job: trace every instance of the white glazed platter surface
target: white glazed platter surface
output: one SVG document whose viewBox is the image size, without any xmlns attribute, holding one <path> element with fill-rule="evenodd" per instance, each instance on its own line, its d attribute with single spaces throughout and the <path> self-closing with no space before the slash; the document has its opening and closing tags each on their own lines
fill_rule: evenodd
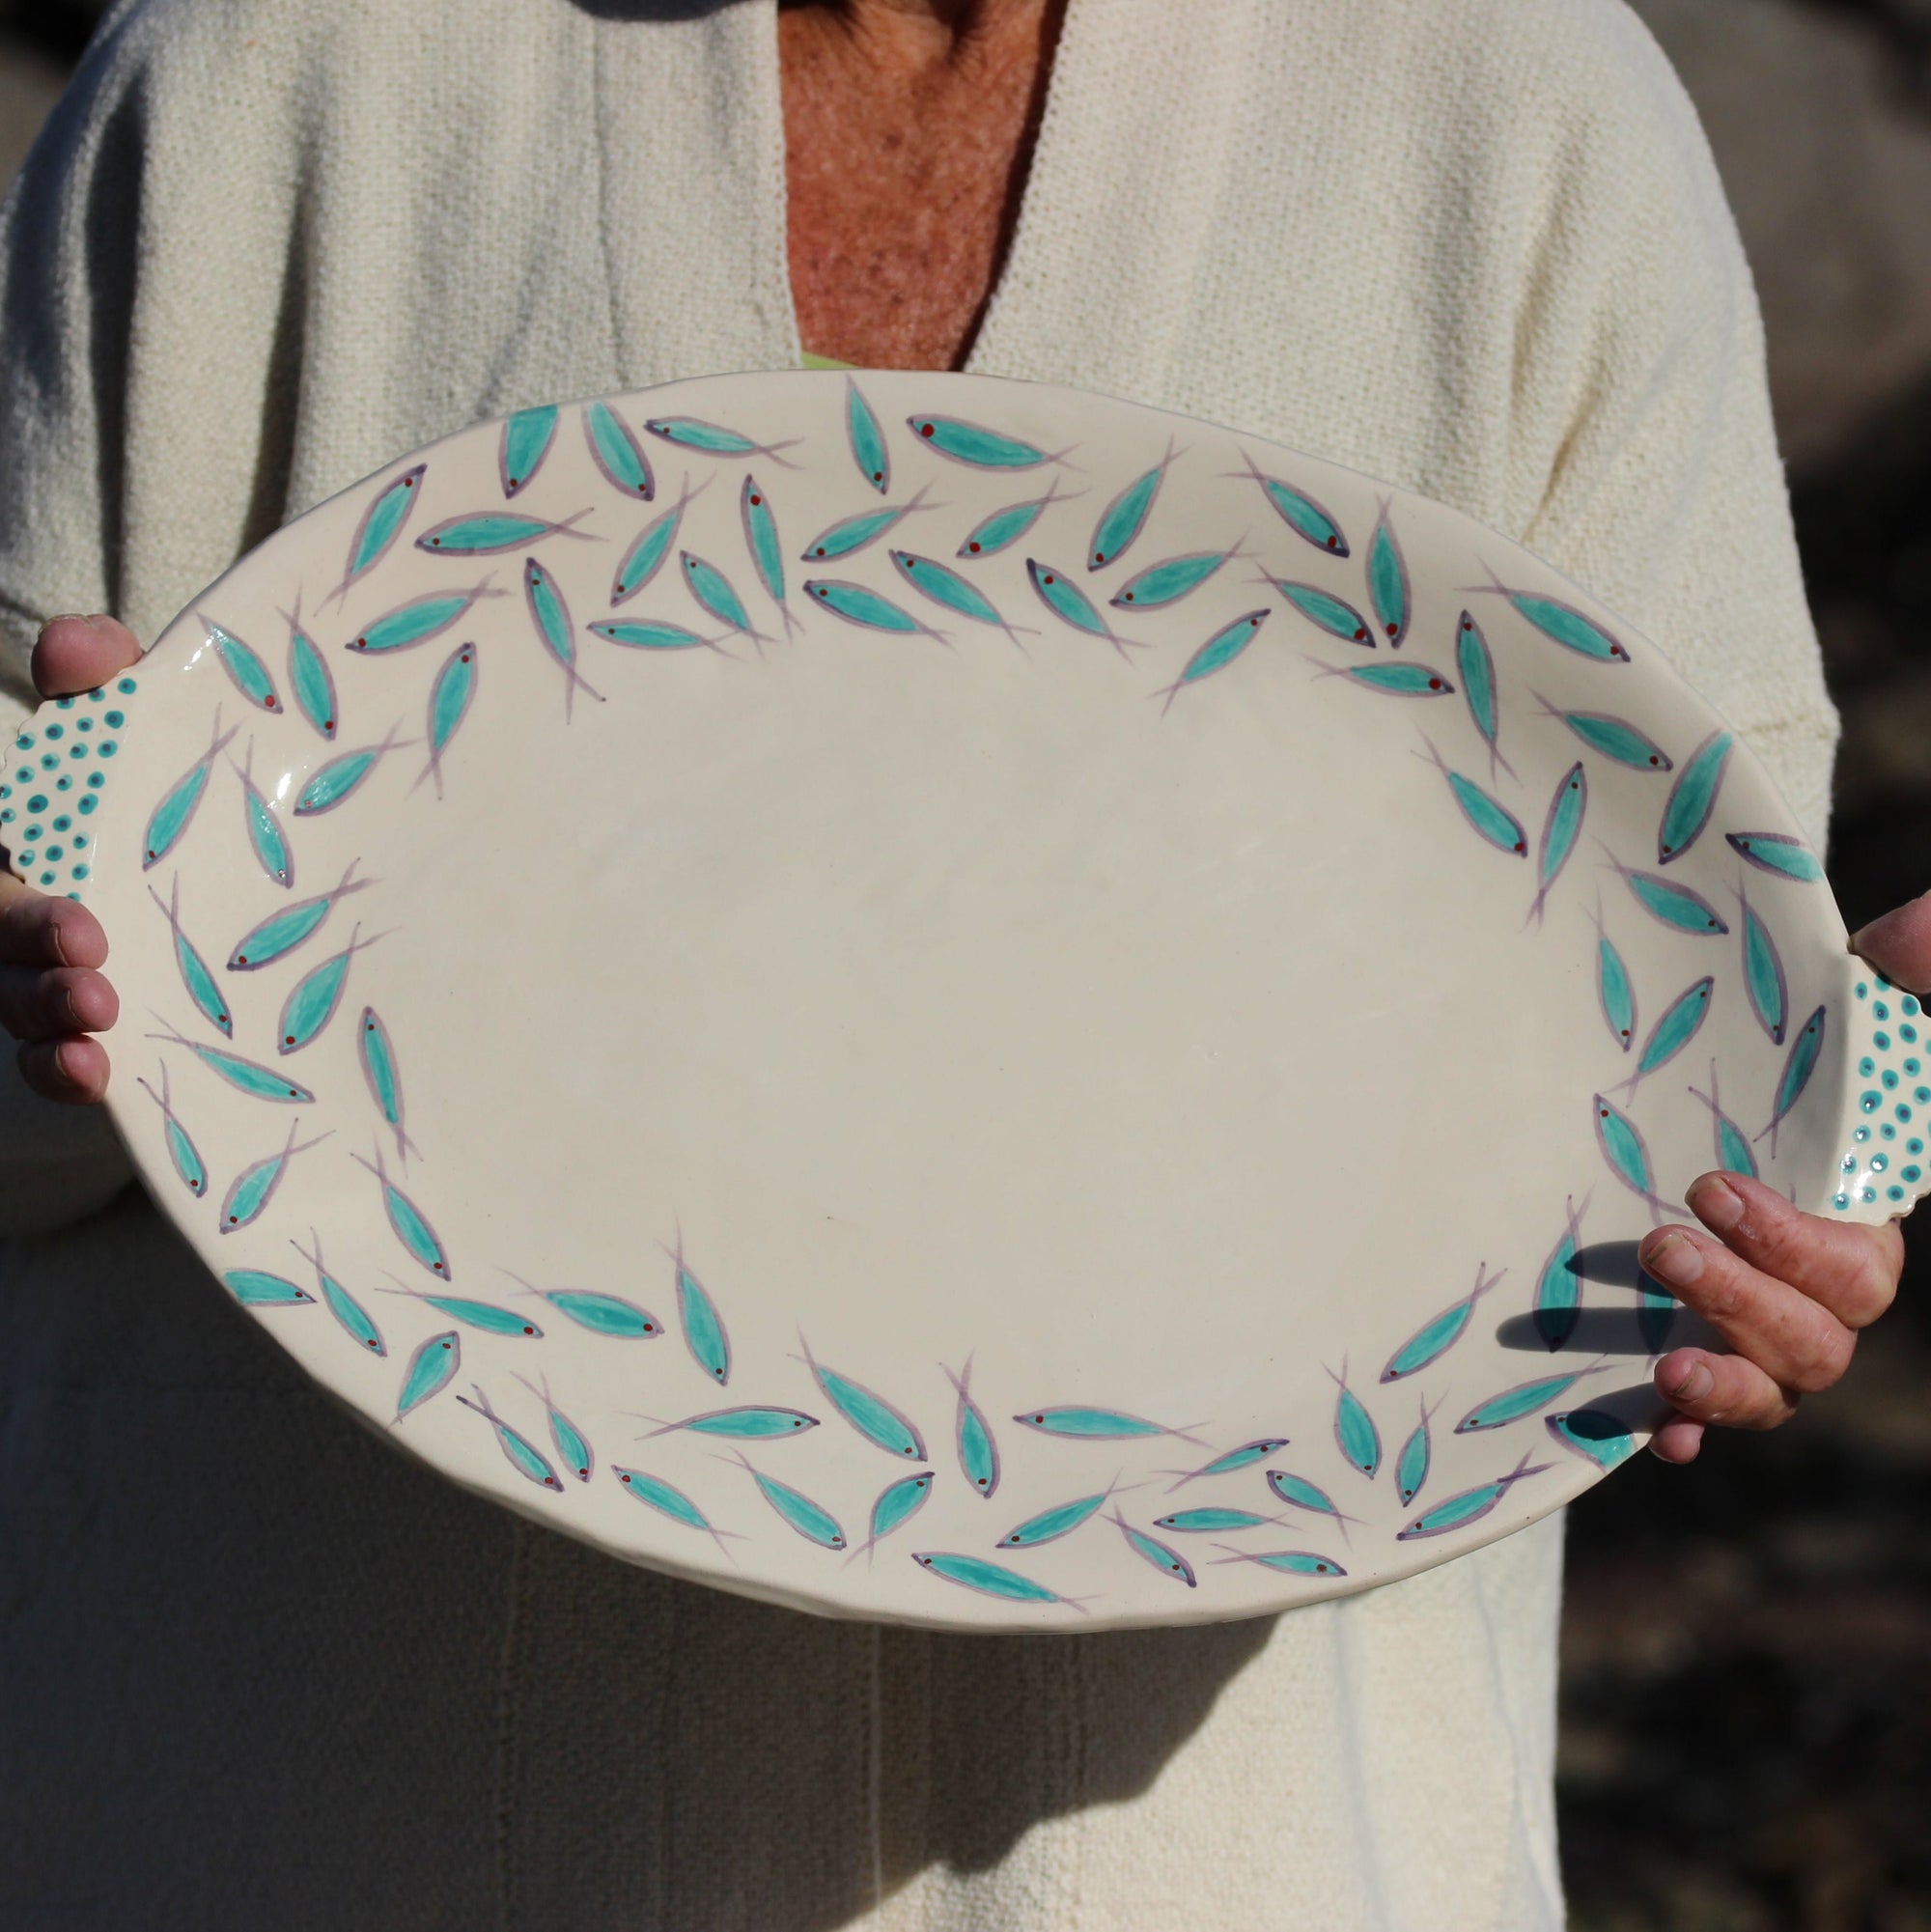
<svg viewBox="0 0 1931 1932">
<path fill-rule="evenodd" d="M 1524 550 L 1443 507 L 1236 433 L 1105 398 L 984 377 L 793 372 L 711 378 L 467 430 L 392 465 L 282 531 L 199 597 L 119 686 L 42 709 L 15 745 L 1 825 L 15 871 L 99 912 L 122 1002 L 109 1106 L 151 1189 L 222 1282 L 315 1377 L 380 1431 L 462 1484 L 633 1561 L 811 1610 L 938 1626 L 1049 1631 L 1238 1617 L 1386 1582 L 1493 1540 L 1567 1502 L 1647 1438 L 1652 1359 L 1693 1326 L 1635 1267 L 1635 1244 L 1709 1167 L 1749 1165 L 1806 1209 L 1876 1221 L 1924 1192 L 1918 1005 L 1851 959 L 1828 885 L 1764 770 L 1652 645 Z"/>
</svg>

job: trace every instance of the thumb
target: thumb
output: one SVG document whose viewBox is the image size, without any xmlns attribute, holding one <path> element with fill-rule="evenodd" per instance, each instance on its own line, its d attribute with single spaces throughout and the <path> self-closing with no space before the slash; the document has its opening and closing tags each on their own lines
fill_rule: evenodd
<svg viewBox="0 0 1931 1932">
<path fill-rule="evenodd" d="M 1849 938 L 1848 947 L 1900 987 L 1916 994 L 1931 993 L 1931 892 L 1927 892 L 1867 923 Z"/>
</svg>

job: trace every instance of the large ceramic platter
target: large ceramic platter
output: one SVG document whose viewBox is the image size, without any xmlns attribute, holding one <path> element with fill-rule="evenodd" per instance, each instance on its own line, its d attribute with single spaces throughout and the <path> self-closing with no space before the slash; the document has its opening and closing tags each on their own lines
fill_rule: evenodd
<svg viewBox="0 0 1931 1932">
<path fill-rule="evenodd" d="M 1434 503 L 1232 431 L 1071 390 L 953 375 L 785 373 L 713 378 L 479 425 L 393 464 L 291 525 L 196 599 L 130 676 L 41 711 L 18 739 L 0 809 L 15 869 L 102 916 L 122 998 L 110 1107 L 151 1187 L 232 1299 L 378 1430 L 462 1484 L 626 1558 L 809 1610 L 938 1626 L 1045 1631 L 1238 1617 L 1373 1585 L 1467 1552 L 1555 1509 L 1635 1450 L 1654 1421 L 1651 1360 L 1691 1324 L 1635 1264 L 1635 1243 L 1713 1165 L 1752 1170 L 1808 1210 L 1881 1220 L 1922 1193 L 1931 1088 L 1918 1006 L 1856 962 L 1814 854 L 1750 751 L 1627 625 L 1520 547 Z"/>
</svg>

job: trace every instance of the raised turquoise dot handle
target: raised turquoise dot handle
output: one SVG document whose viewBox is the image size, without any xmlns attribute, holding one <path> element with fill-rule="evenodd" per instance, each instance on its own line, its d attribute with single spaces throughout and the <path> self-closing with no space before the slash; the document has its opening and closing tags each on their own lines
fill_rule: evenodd
<svg viewBox="0 0 1931 1932">
<path fill-rule="evenodd" d="M 1828 1210 L 1839 1218 L 1874 1224 L 1909 1212 L 1931 1189 L 1931 1019 L 1920 997 L 1903 991 L 1861 960 L 1851 960 L 1846 1000 L 1848 1079 L 1834 1187 Z"/>
<path fill-rule="evenodd" d="M 95 824 L 127 724 L 139 681 L 127 674 L 84 693 L 47 700 L 23 723 L 14 739 L 0 781 L 0 848 L 13 874 L 28 884 L 82 901 L 94 872 Z"/>
</svg>

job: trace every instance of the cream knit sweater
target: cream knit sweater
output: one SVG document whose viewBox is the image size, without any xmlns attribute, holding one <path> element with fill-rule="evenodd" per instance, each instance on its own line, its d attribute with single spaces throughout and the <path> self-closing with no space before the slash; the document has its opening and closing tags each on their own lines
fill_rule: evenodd
<svg viewBox="0 0 1931 1932">
<path fill-rule="evenodd" d="M 15 1091 L 0 1212 L 81 1215 L 65 1230 L 1 1245 L 0 1918 L 12 1925 L 919 1928 L 1027 1932 L 1541 1928 L 1561 1923 L 1550 1790 L 1560 1520 L 1404 1583 L 1278 1619 L 1194 1631 L 1002 1640 L 826 1624 L 630 1571 L 459 1495 L 344 1423 L 218 1296 L 136 1190 L 98 1210 L 124 1171 L 88 1124 L 60 1138 Z M 1766 403 L 1756 303 L 1703 138 L 1665 60 L 1619 0 L 1072 0 L 1016 244 L 968 367 L 1091 387 L 1240 427 L 1442 498 L 1535 548 L 1653 636 L 1749 739 L 1821 845 L 1836 726 L 1805 611 Z M 149 0 L 115 13 L 6 208 L 0 254 L 0 683 L 17 712 L 33 627 L 59 609 L 113 608 L 145 634 L 275 524 L 401 452 L 484 414 L 714 371 L 794 365 L 772 0 Z"/>
</svg>

